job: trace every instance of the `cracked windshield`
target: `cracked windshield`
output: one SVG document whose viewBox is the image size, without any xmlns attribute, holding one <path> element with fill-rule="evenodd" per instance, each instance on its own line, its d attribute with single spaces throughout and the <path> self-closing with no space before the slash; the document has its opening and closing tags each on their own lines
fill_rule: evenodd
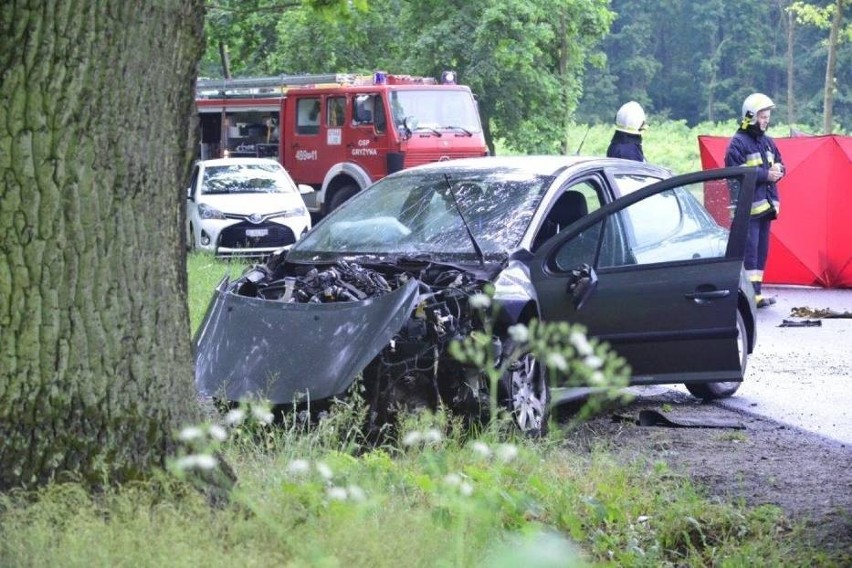
<svg viewBox="0 0 852 568">
<path fill-rule="evenodd" d="M 374 253 L 450 255 L 460 255 L 476 259 L 479 254 L 486 256 L 509 250 L 517 246 L 551 178 L 545 176 L 535 177 L 497 170 L 487 173 L 479 172 L 474 176 L 461 171 L 445 175 L 434 174 L 388 178 L 377 183 L 373 191 L 362 193 L 328 218 L 294 247 L 292 253 L 294 258 L 306 257 L 316 253 Z"/>
</svg>

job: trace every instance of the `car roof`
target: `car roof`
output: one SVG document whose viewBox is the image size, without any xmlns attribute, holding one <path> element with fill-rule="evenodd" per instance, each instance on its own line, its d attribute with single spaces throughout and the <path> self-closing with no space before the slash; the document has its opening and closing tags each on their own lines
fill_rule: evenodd
<svg viewBox="0 0 852 568">
<path fill-rule="evenodd" d="M 623 159 L 592 156 L 529 155 L 528 155 L 522 156 L 492 156 L 469 158 L 463 158 L 426 164 L 404 171 L 420 171 L 424 172 L 433 171 L 450 173 L 455 170 L 462 171 L 469 171 L 473 169 L 503 168 L 525 173 L 554 176 L 567 169 L 579 169 L 607 167 L 617 167 L 659 174 L 663 173 L 671 175 L 670 171 L 665 168 L 646 163 Z"/>
<path fill-rule="evenodd" d="M 242 157 L 238 158 L 225 158 L 202 160 L 197 161 L 198 165 L 206 167 L 215 166 L 242 165 L 251 165 L 255 164 L 260 165 L 267 165 L 271 163 L 278 165 L 280 165 L 277 160 L 270 158 L 263 158 Z"/>
</svg>

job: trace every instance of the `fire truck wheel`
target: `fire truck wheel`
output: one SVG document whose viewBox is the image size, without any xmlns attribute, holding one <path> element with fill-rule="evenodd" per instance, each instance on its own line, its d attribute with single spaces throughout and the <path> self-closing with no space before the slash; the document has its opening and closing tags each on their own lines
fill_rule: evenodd
<svg viewBox="0 0 852 568">
<path fill-rule="evenodd" d="M 347 200 L 355 195 L 360 190 L 355 184 L 349 184 L 338 189 L 332 196 L 327 212 L 330 212 L 336 209 Z"/>
</svg>

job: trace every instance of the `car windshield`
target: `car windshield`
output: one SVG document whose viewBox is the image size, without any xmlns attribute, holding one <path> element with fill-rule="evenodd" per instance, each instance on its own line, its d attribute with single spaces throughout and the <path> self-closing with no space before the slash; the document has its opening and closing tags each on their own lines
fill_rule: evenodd
<svg viewBox="0 0 852 568">
<path fill-rule="evenodd" d="M 276 163 L 269 164 L 246 164 L 215 166 L 207 166 L 204 171 L 201 193 L 207 195 L 211 194 L 282 193 L 295 192 L 296 188 Z"/>
<path fill-rule="evenodd" d="M 414 255 L 447 256 L 464 259 L 478 259 L 471 235 L 486 257 L 503 255 L 517 247 L 552 178 L 514 170 L 491 167 L 486 170 L 452 170 L 448 172 L 407 172 L 381 180 L 333 212 L 293 247 L 289 258 L 305 259 L 342 254 Z"/>
<path fill-rule="evenodd" d="M 402 127 L 404 119 L 408 117 L 414 119 L 411 123 L 417 125 L 415 129 L 458 129 L 472 133 L 481 131 L 478 114 L 471 94 L 464 90 L 400 90 L 391 92 L 391 103 L 394 121 L 398 128 Z"/>
</svg>

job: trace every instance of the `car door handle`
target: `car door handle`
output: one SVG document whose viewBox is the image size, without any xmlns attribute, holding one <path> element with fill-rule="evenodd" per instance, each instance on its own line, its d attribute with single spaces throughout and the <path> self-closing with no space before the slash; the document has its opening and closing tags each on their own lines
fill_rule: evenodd
<svg viewBox="0 0 852 568">
<path fill-rule="evenodd" d="M 731 291 L 727 289 L 722 290 L 702 291 L 685 294 L 686 298 L 694 300 L 699 303 L 705 301 L 724 298 L 730 295 Z"/>
</svg>

